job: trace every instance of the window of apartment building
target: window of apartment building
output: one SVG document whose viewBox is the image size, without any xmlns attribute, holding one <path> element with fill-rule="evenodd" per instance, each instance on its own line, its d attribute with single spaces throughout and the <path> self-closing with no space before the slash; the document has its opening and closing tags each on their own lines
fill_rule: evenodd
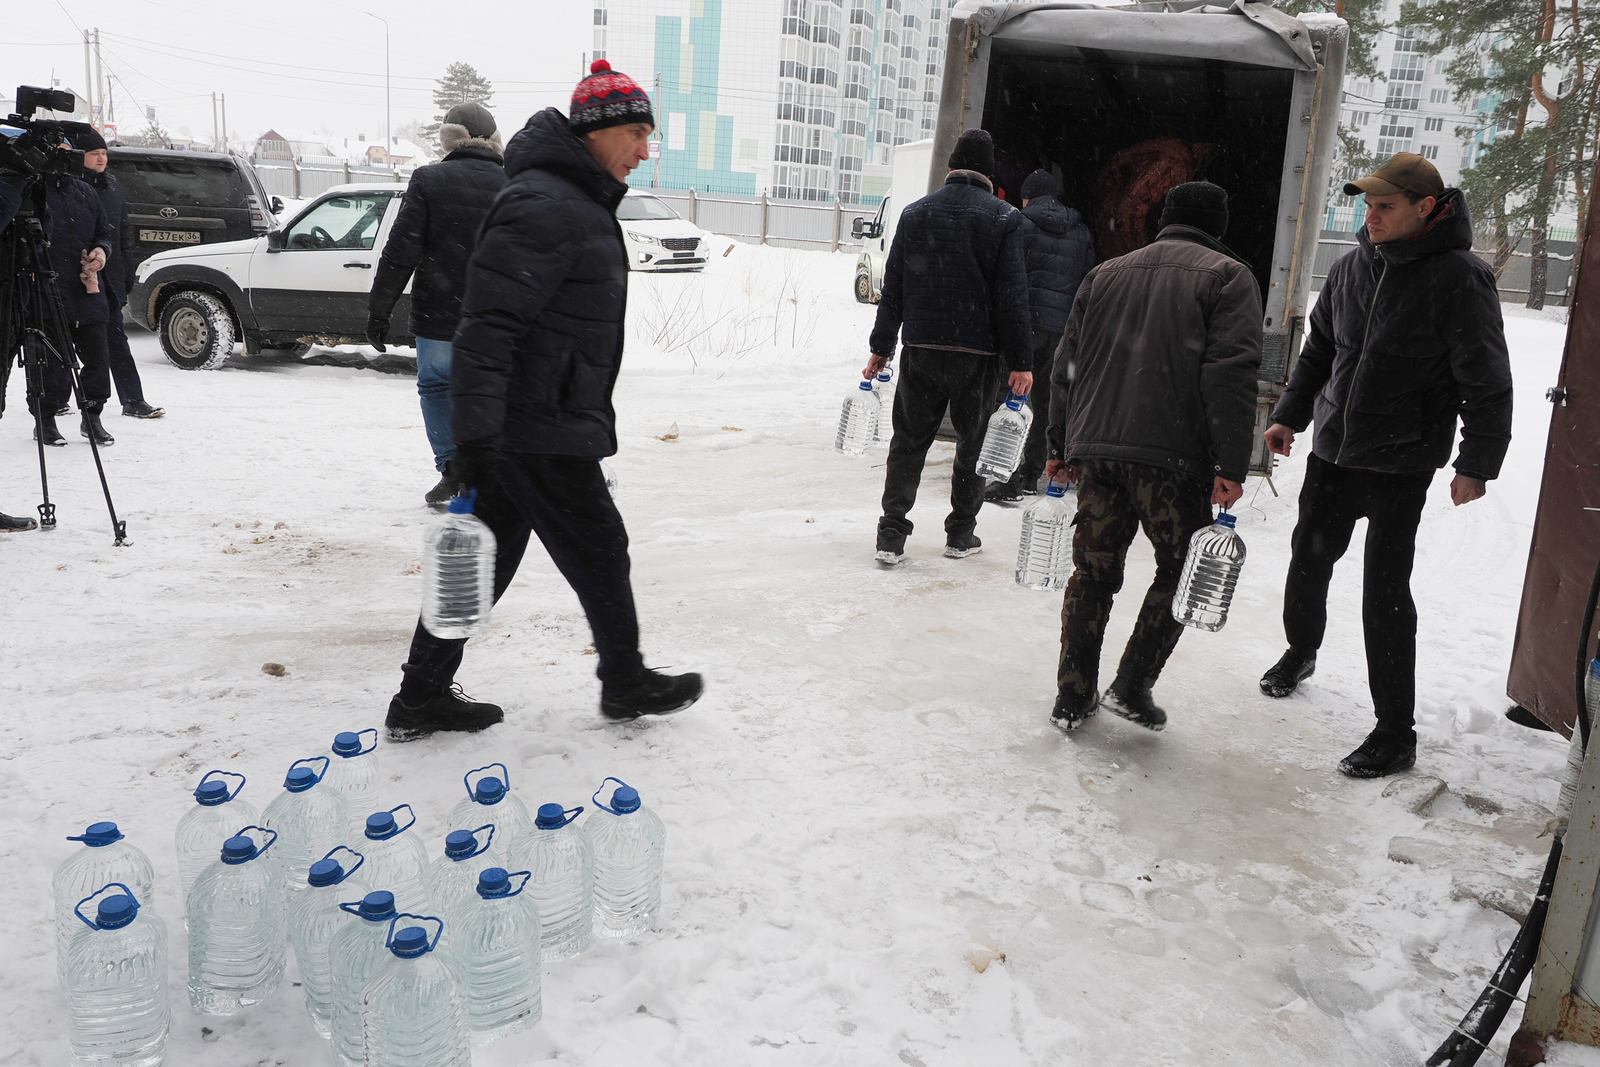
<svg viewBox="0 0 1600 1067">
<path fill-rule="evenodd" d="M 1442 131 L 1444 119 L 1439 117 L 1425 119 L 1424 126 L 1425 131 L 1430 132 L 1437 132 Z"/>
<path fill-rule="evenodd" d="M 1393 111 L 1400 110 L 1416 110 L 1420 105 L 1420 95 L 1419 90 L 1414 84 L 1402 83 L 1391 88 L 1385 99 L 1384 106 L 1385 110 Z"/>
<path fill-rule="evenodd" d="M 1397 53 L 1393 58 L 1389 73 L 1389 79 L 1391 83 L 1397 81 L 1422 81 L 1425 73 L 1425 58 L 1415 53 Z"/>
<path fill-rule="evenodd" d="M 1450 90 L 1439 88 L 1430 90 L 1429 99 L 1430 104 L 1438 104 L 1449 103 L 1451 100 Z"/>
<path fill-rule="evenodd" d="M 1433 160 L 1437 159 L 1439 150 L 1437 145 L 1426 145 L 1422 146 L 1420 154 L 1426 159 Z"/>
<path fill-rule="evenodd" d="M 607 10 L 602 7 L 596 7 L 593 13 L 595 26 L 607 26 Z"/>
<path fill-rule="evenodd" d="M 1358 127 L 1363 127 L 1369 124 L 1371 119 L 1371 113 L 1358 111 L 1352 113 L 1351 120 L 1352 124 Z"/>
</svg>

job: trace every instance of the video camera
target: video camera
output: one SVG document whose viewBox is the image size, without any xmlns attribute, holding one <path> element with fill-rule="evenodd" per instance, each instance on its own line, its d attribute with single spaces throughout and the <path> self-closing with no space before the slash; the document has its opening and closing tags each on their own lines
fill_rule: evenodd
<svg viewBox="0 0 1600 1067">
<path fill-rule="evenodd" d="M 65 142 L 73 143 L 74 135 L 90 128 L 84 123 L 55 119 L 34 119 L 38 110 L 72 112 L 76 105 L 72 92 L 20 85 L 16 97 L 17 111 L 0 124 L 0 170 L 9 170 L 30 176 L 49 174 L 82 175 L 84 152 L 59 147 Z"/>
</svg>

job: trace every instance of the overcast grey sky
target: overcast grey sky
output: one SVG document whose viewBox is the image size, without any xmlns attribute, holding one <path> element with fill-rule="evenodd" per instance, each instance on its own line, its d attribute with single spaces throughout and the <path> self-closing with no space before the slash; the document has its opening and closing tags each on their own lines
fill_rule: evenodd
<svg viewBox="0 0 1600 1067">
<path fill-rule="evenodd" d="M 272 127 L 382 141 L 385 121 L 384 26 L 367 11 L 389 20 L 393 126 L 432 118 L 431 89 L 448 62 L 469 61 L 495 84 L 492 109 L 503 132 L 514 131 L 532 112 L 554 104 L 565 110 L 591 42 L 592 5 L 584 0 L 369 0 L 274 0 L 251 3 L 233 0 L 9 0 L 0 34 L 0 92 L 9 98 L 17 84 L 49 85 L 52 71 L 64 86 L 85 93 L 84 53 L 79 29 L 100 28 L 104 66 L 112 76 L 117 123 L 124 134 L 144 129 L 143 107 L 153 106 L 166 129 L 209 140 L 213 129 L 210 93 L 226 92 L 228 129 L 239 138 L 252 139 Z"/>
</svg>

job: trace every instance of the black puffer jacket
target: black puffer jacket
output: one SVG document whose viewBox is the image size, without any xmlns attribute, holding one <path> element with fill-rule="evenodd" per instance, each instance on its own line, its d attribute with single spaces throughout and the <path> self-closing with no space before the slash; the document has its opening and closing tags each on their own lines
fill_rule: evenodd
<svg viewBox="0 0 1600 1067">
<path fill-rule="evenodd" d="M 1253 443 L 1257 379 L 1262 352 L 1263 312 L 1259 285 L 1249 269 L 1203 231 L 1184 225 L 1169 225 L 1147 247 L 1097 265 L 1081 283 L 1052 369 L 1048 440 L 1050 456 L 1076 462 L 1091 459 L 1121 460 L 1172 469 L 1209 484 L 1214 475 L 1240 482 L 1246 477 Z"/>
<path fill-rule="evenodd" d="M 1310 316 L 1306 340 L 1273 420 L 1300 432 L 1315 418 L 1314 453 L 1324 461 L 1349 467 L 1399 473 L 1434 470 L 1448 463 L 1459 413 L 1463 435 L 1454 467 L 1459 473 L 1486 480 L 1497 476 L 1509 444 L 1512 421 L 1512 382 L 1496 283 L 1491 269 L 1471 253 L 1471 220 L 1459 191 L 1451 189 L 1442 197 L 1426 231 L 1416 239 L 1373 245 L 1364 229 L 1358 234 L 1359 247 L 1334 263 Z"/>
<path fill-rule="evenodd" d="M 418 168 L 411 178 L 380 260 L 369 302 L 369 315 L 387 321 L 408 280 L 415 274 L 411 303 L 411 330 L 415 337 L 452 340 L 460 319 L 463 285 L 483 221 L 506 179 L 502 155 L 487 141 L 474 140 L 455 150 L 438 163 Z"/>
<path fill-rule="evenodd" d="M 507 183 L 487 215 L 468 273 L 460 323 L 455 335 L 452 371 L 452 426 L 459 444 L 493 444 L 508 452 L 601 458 L 617 451 L 611 396 L 621 364 L 629 268 L 625 247 L 614 213 L 628 188 L 599 166 L 556 108 L 535 114 L 506 146 Z"/>
<path fill-rule="evenodd" d="M 1022 210 L 1025 221 L 1024 244 L 1033 330 L 1037 333 L 1063 333 L 1078 285 L 1094 264 L 1093 238 L 1076 210 L 1051 197 L 1032 198 Z"/>
<path fill-rule="evenodd" d="M 943 188 L 907 206 L 901 216 L 885 267 L 881 299 L 870 341 L 871 353 L 893 359 L 897 334 L 905 345 L 999 355 L 1004 368 L 1014 371 L 1031 371 L 1032 359 L 1027 276 L 1023 255 L 1022 214 L 994 196 L 989 181 L 972 171 L 952 171 Z"/>
<path fill-rule="evenodd" d="M 57 284 L 69 321 L 73 323 L 105 323 L 108 319 L 108 303 L 104 294 L 106 274 L 116 269 L 116 237 L 101 208 L 99 196 L 88 183 L 76 177 L 51 175 L 45 178 L 46 198 L 46 225 L 50 246 L 48 256 L 51 267 L 57 274 Z M 102 275 L 102 294 L 90 295 L 80 280 L 81 253 L 95 247 L 105 249 L 108 263 Z"/>
<path fill-rule="evenodd" d="M 84 178 L 97 192 L 104 217 L 116 238 L 116 246 L 101 277 L 103 285 L 108 288 L 114 305 L 120 308 L 126 301 L 134 279 L 135 260 L 137 252 L 134 230 L 127 225 L 124 195 L 117 180 L 108 172 L 97 173 L 86 170 Z"/>
</svg>

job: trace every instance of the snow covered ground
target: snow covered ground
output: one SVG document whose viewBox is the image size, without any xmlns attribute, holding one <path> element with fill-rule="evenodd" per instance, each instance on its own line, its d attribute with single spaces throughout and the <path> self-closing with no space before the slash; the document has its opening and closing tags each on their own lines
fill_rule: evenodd
<svg viewBox="0 0 1600 1067">
<path fill-rule="evenodd" d="M 600 721 L 586 628 L 575 599 L 536 549 L 461 671 L 468 693 L 506 704 L 507 723 L 482 735 L 382 748 L 386 804 L 413 802 L 433 851 L 466 769 L 503 759 L 525 800 L 584 804 L 606 774 L 632 781 L 669 825 L 664 932 L 547 968 L 543 1025 L 474 1056 L 477 1064 L 913 1065 L 1415 1064 L 1445 1036 L 1503 953 L 1516 924 L 1471 896 L 1524 901 L 1541 865 L 1565 742 L 1506 724 L 1505 680 L 1563 327 L 1549 318 L 1508 317 L 1519 395 L 1513 452 L 1486 500 L 1455 510 L 1441 474 L 1423 520 L 1414 583 L 1422 618 L 1418 770 L 1395 785 L 1344 780 L 1333 766 L 1371 726 L 1359 624 L 1359 541 L 1335 579 L 1330 636 L 1315 679 L 1283 703 L 1259 696 L 1255 679 L 1280 653 L 1279 600 L 1304 457 L 1247 486 L 1238 524 L 1251 552 L 1230 623 L 1220 634 L 1187 633 L 1157 691 L 1173 721 L 1159 736 L 1103 716 L 1069 739 L 1049 726 L 1060 600 L 1011 583 L 1020 511 L 984 508 L 985 554 L 955 562 L 939 555 L 951 447 L 931 454 L 908 565 L 887 574 L 870 563 L 883 453 L 849 459 L 830 450 L 839 403 L 862 365 L 872 311 L 850 299 L 852 257 L 736 246 L 703 276 L 635 277 L 616 457 L 648 660 L 707 674 L 706 700 L 677 719 L 619 728 Z M 149 399 L 170 410 L 158 423 L 111 417 L 107 472 L 133 544 L 114 550 L 85 442 L 48 454 L 61 528 L 0 539 L 0 698 L 7 742 L 0 760 L 0 911 L 17 924 L 0 978 L 8 1019 L 0 1064 L 59 1064 L 66 1059 L 64 1008 L 53 980 L 48 877 L 87 822 L 112 817 L 154 858 L 172 943 L 173 1064 L 317 1064 L 324 1053 L 290 987 L 238 1018 L 201 1020 L 188 1010 L 172 831 L 201 773 L 220 766 L 252 776 L 244 797 L 264 806 L 292 759 L 325 751 L 336 730 L 380 724 L 418 605 L 423 492 L 434 482 L 412 381 L 403 375 L 239 357 L 214 374 L 175 371 L 146 334 L 134 339 Z M 0 510 L 25 514 L 38 499 L 33 453 L 17 382 L 0 428 Z M 1140 541 L 1106 647 L 1117 655 L 1152 567 Z M 1409 808 L 1425 775 L 1449 784 L 1419 815 Z"/>
</svg>

